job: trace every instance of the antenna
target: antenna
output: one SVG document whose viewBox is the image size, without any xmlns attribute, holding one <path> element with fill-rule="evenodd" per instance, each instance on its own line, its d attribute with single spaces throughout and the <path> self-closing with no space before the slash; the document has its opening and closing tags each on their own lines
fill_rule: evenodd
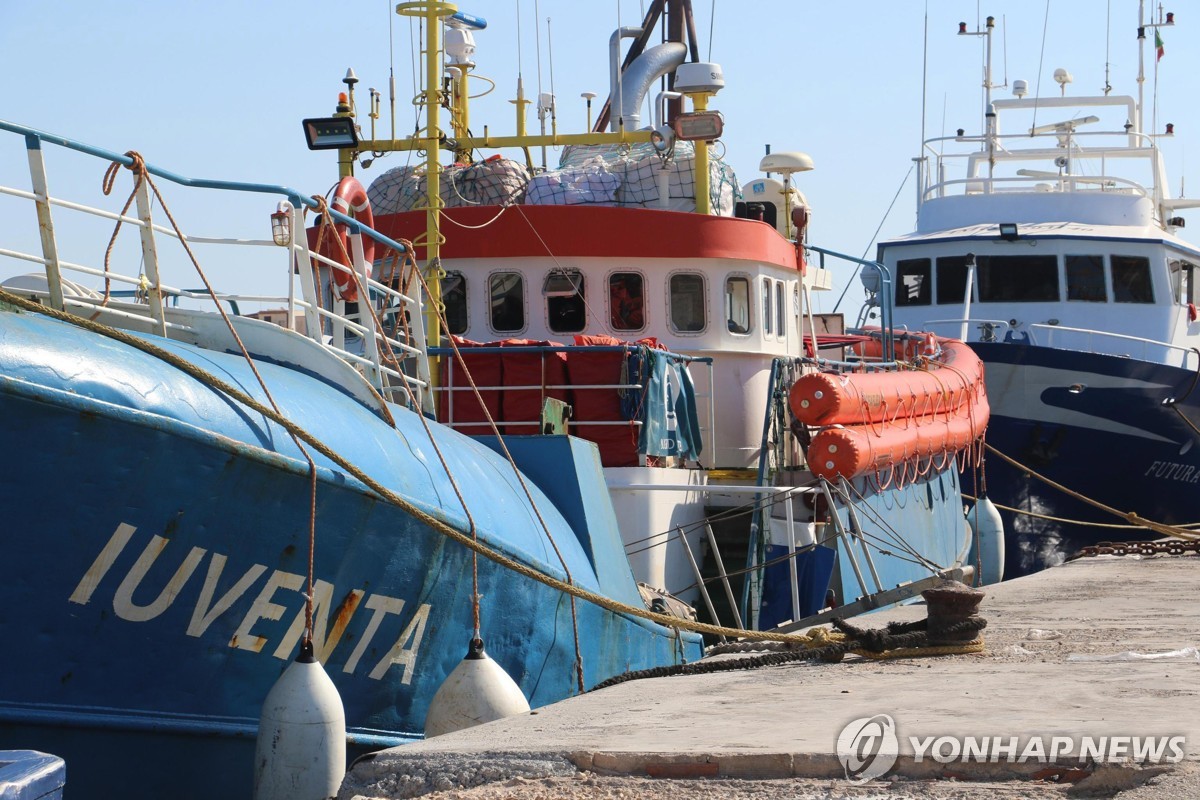
<svg viewBox="0 0 1200 800">
<path fill-rule="evenodd" d="M 1030 129 L 1030 134 L 1035 135 L 1054 132 L 1057 133 L 1069 133 L 1074 131 L 1077 127 L 1087 124 L 1093 124 L 1100 121 L 1099 117 L 1094 115 L 1090 115 L 1081 118 L 1061 121 L 1034 127 Z"/>
<path fill-rule="evenodd" d="M 1110 69 L 1111 65 L 1110 56 L 1111 32 L 1111 0 L 1108 0 L 1106 7 L 1106 41 L 1105 64 L 1105 81 L 1103 89 L 1103 95 L 1108 96 L 1112 89 L 1110 78 Z"/>
<path fill-rule="evenodd" d="M 389 103 L 391 123 L 391 139 L 394 141 L 396 137 L 395 114 L 396 107 L 395 98 L 394 53 L 394 40 L 393 31 L 394 19 L 391 2 L 388 0 L 387 5 L 387 14 L 389 22 Z"/>
<path fill-rule="evenodd" d="M 928 60 L 928 0 L 925 0 L 924 28 L 923 35 L 922 92 L 921 121 L 921 130 L 918 154 L 920 159 L 925 159 L 924 151 L 926 139 Z M 918 207 L 921 194 L 924 187 L 925 177 L 925 171 L 923 168 L 918 176 L 917 184 L 918 194 Z"/>
</svg>

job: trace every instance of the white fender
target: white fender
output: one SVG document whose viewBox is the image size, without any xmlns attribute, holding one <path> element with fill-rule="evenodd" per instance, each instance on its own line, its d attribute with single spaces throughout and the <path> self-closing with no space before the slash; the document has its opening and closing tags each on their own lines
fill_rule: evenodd
<svg viewBox="0 0 1200 800">
<path fill-rule="evenodd" d="M 425 737 L 432 737 L 530 711 L 530 707 L 519 687 L 500 665 L 486 655 L 482 639 L 471 639 L 468 655 L 450 674 L 436 692 L 430 703 L 425 723 Z"/>
<path fill-rule="evenodd" d="M 343 705 L 335 686 L 308 646 L 284 672 L 267 695 L 260 718 L 255 760 L 254 800 L 321 800 L 336 796 L 345 773 L 346 759 L 346 725 Z"/>
<path fill-rule="evenodd" d="M 973 554 L 977 552 L 981 568 L 980 585 L 986 585 L 1000 582 L 1003 577 L 1005 565 L 1005 539 L 1002 519 L 998 510 L 985 494 L 967 514 L 967 520 L 972 531 L 978 532 Z"/>
</svg>

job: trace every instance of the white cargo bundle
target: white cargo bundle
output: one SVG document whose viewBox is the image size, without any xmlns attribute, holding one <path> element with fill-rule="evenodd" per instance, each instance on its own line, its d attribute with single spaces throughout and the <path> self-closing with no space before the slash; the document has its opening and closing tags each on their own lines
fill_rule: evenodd
<svg viewBox="0 0 1200 800">
<path fill-rule="evenodd" d="M 591 204 L 663 208 L 659 201 L 658 173 L 664 168 L 662 160 L 650 144 L 630 146 L 574 146 L 565 149 L 558 169 L 534 177 L 529 183 L 525 200 L 526 204 Z M 677 142 L 672 160 L 667 163 L 669 195 L 668 210 L 689 212 L 695 210 L 694 147 L 688 142 Z M 710 201 L 714 214 L 732 216 L 740 191 L 732 168 L 716 157 L 710 160 Z"/>
<path fill-rule="evenodd" d="M 493 157 L 487 160 L 466 165 L 453 165 L 443 168 L 439 193 L 445 207 L 509 205 L 523 200 L 528 180 L 527 172 L 520 163 L 503 157 Z M 422 207 L 426 193 L 426 178 L 424 166 L 416 167 L 398 167 L 387 171 L 372 182 L 367 194 L 375 215 L 410 211 Z"/>
</svg>

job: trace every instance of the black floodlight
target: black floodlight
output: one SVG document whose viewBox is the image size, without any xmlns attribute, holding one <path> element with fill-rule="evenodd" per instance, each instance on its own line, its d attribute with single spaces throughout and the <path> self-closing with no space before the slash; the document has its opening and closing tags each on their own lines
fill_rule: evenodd
<svg viewBox="0 0 1200 800">
<path fill-rule="evenodd" d="M 337 116 L 333 117 L 304 119 L 303 124 L 308 147 L 311 150 L 345 149 L 357 147 L 359 141 L 353 120 L 349 117 Z"/>
<path fill-rule="evenodd" d="M 1005 241 L 1015 241 L 1018 237 L 1018 229 L 1016 223 L 999 223 L 999 230 L 1000 238 Z"/>
</svg>

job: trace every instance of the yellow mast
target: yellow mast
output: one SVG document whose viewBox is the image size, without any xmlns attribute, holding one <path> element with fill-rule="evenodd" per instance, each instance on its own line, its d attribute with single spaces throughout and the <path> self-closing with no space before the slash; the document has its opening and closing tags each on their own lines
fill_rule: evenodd
<svg viewBox="0 0 1200 800">
<path fill-rule="evenodd" d="M 710 174 L 708 141 L 698 140 L 694 142 L 694 172 L 696 213 L 707 215 L 711 213 Z M 703 112 L 707 110 L 708 93 L 701 92 L 690 94 L 695 112 Z"/>
<path fill-rule="evenodd" d="M 444 241 L 440 231 L 441 200 L 440 195 L 440 147 L 442 136 L 439 117 L 442 102 L 441 83 L 441 19 L 458 12 L 454 4 L 437 0 L 419 0 L 397 4 L 397 14 L 423 18 L 426 26 L 424 103 L 426 112 L 426 126 L 413 145 L 426 153 L 427 204 L 426 209 L 427 225 L 425 246 L 426 252 L 426 280 L 430 294 L 426 317 L 427 344 L 431 347 L 441 346 L 440 310 L 442 305 L 441 292 L 441 280 L 444 276 L 440 260 L 440 246 Z M 438 359 L 430 359 L 429 367 L 431 383 L 436 387 L 440 382 L 440 372 Z"/>
</svg>

